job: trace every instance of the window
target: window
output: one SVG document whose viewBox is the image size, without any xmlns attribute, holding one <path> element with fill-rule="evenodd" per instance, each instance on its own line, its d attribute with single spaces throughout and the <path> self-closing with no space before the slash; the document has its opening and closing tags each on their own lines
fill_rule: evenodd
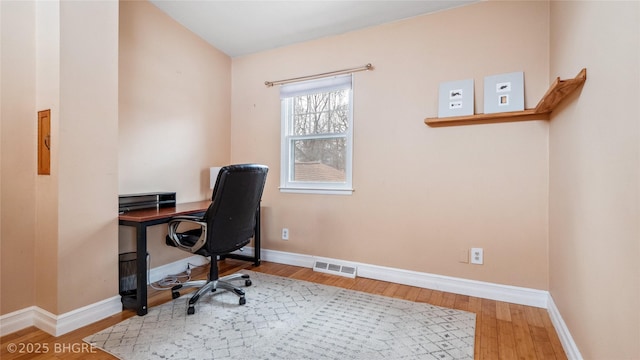
<svg viewBox="0 0 640 360">
<path fill-rule="evenodd" d="M 296 83 L 282 86 L 280 90 L 282 119 L 281 170 L 281 191 L 290 192 L 324 193 L 333 194 L 352 194 L 352 133 L 353 129 L 352 110 L 352 75 L 346 75 Z"/>
</svg>

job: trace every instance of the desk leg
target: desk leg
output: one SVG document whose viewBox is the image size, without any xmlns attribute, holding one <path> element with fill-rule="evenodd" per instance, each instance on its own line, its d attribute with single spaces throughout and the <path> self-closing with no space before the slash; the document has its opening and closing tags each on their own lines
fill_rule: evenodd
<svg viewBox="0 0 640 360">
<path fill-rule="evenodd" d="M 146 315 L 148 311 L 147 306 L 147 226 L 139 223 L 136 227 L 136 249 L 137 281 L 136 297 L 137 307 L 137 314 L 141 316 Z"/>
<path fill-rule="evenodd" d="M 254 234 L 254 265 L 259 266 L 261 262 L 261 222 L 260 205 L 256 212 L 256 222 Z"/>
</svg>

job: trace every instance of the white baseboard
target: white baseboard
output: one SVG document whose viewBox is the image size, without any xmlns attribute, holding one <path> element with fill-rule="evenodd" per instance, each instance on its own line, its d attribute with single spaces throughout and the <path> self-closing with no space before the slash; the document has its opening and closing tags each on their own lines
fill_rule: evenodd
<svg viewBox="0 0 640 360">
<path fill-rule="evenodd" d="M 310 255 L 299 254 L 295 253 L 285 252 L 273 250 L 261 249 L 261 255 L 262 259 L 266 261 L 289 265 L 311 268 L 313 267 L 314 257 Z"/>
<path fill-rule="evenodd" d="M 122 306 L 119 295 L 112 297 L 60 315 L 56 315 L 49 312 L 36 306 L 33 306 L 0 316 L 0 337 L 30 326 L 34 326 L 54 336 L 59 336 L 102 319 L 118 313 L 122 311 Z"/>
<path fill-rule="evenodd" d="M 548 291 L 478 281 L 407 270 L 360 263 L 355 263 L 357 267 L 357 276 L 431 289 L 465 295 L 537 307 L 546 309 L 549 296 Z M 266 261 L 311 268 L 313 267 L 314 256 L 262 249 L 262 258 Z M 329 259 L 336 261 L 345 261 L 338 259 Z"/>
<path fill-rule="evenodd" d="M 466 279 L 413 271 L 372 265 L 358 264 L 358 275 L 364 277 L 375 279 L 447 292 L 513 303 L 543 308 L 547 307 L 548 291 L 492 283 Z"/>
<path fill-rule="evenodd" d="M 194 255 L 168 264 L 163 265 L 153 268 L 149 271 L 148 284 L 162 280 L 165 276 L 170 275 L 178 274 L 184 272 L 189 264 L 200 266 L 208 263 L 208 260 L 202 256 L 198 255 Z"/>
<path fill-rule="evenodd" d="M 569 360 L 582 360 L 583 358 L 566 325 L 556 305 L 555 304 L 551 295 L 549 294 L 547 310 L 553 325 L 558 335 L 564 350 Z"/>
<path fill-rule="evenodd" d="M 583 360 L 582 356 L 548 291 L 498 284 L 432 274 L 360 263 L 355 263 L 357 267 L 357 276 L 448 292 L 536 307 L 547 309 L 551 320 L 569 360 Z M 262 250 L 262 258 L 267 261 L 310 268 L 313 268 L 314 256 L 270 250 Z"/>
<path fill-rule="evenodd" d="M 34 326 L 33 315 L 34 310 L 36 307 L 31 305 L 30 307 L 22 309 L 0 316 L 0 336 L 6 335 L 30 326 Z"/>
<path fill-rule="evenodd" d="M 358 276 L 459 294 L 543 308 L 547 309 L 569 360 L 581 360 L 582 357 L 548 291 L 525 288 L 478 281 L 380 266 L 361 263 L 356 263 Z M 115 296 L 60 315 L 55 315 L 36 306 L 33 306 L 0 316 L 0 337 L 30 326 L 35 326 L 55 336 L 59 336 L 122 311 L 120 296 Z M 263 260 L 278 263 L 309 268 L 313 267 L 315 256 L 263 249 L 261 254 Z M 196 255 L 151 269 L 149 273 L 149 282 L 159 281 L 167 275 L 176 274 L 184 271 L 188 263 L 200 265 L 206 263 L 203 257 Z M 246 249 L 253 251 L 253 247 Z M 338 259 L 329 260 L 342 261 Z"/>
<path fill-rule="evenodd" d="M 30 326 L 34 326 L 54 336 L 59 336 L 110 316 L 118 313 L 122 311 L 121 297 L 117 295 L 112 297 L 60 315 L 56 315 L 37 306 L 32 306 L 10 313 L 0 316 L 0 336 L 12 333 Z M 182 273 L 186 268 L 188 264 L 201 265 L 208 261 L 201 256 L 196 255 L 154 268 L 149 271 L 149 282 L 155 282 L 162 279 L 167 275 Z"/>
</svg>

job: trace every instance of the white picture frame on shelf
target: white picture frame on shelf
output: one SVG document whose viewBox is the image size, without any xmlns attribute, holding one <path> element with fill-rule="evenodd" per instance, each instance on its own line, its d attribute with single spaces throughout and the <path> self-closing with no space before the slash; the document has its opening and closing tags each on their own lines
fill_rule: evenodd
<svg viewBox="0 0 640 360">
<path fill-rule="evenodd" d="M 441 83 L 439 89 L 439 96 L 438 117 L 447 117 L 473 115 L 474 111 L 474 83 L 473 79 L 466 79 Z"/>
<path fill-rule="evenodd" d="M 518 111 L 524 110 L 524 72 L 513 72 L 509 73 L 487 76 L 484 80 L 484 114 Z"/>
</svg>

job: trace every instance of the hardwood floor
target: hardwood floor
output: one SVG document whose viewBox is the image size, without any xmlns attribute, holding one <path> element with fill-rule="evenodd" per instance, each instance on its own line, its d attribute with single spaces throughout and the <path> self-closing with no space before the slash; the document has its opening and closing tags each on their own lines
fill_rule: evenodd
<svg viewBox="0 0 640 360">
<path fill-rule="evenodd" d="M 257 267 L 245 262 L 229 259 L 220 262 L 221 275 L 232 273 L 244 269 L 275 275 L 309 281 L 371 293 L 468 311 L 476 313 L 475 359 L 485 360 L 504 359 L 567 359 L 546 310 L 538 308 L 455 294 L 363 278 L 352 279 L 315 272 L 311 269 L 266 262 Z M 116 359 L 109 354 L 90 347 L 82 342 L 83 338 L 135 315 L 134 311 L 125 311 L 56 338 L 34 327 L 27 328 L 0 338 L 1 348 L 0 359 Z M 170 291 L 160 291 L 149 288 L 149 306 L 155 306 L 171 300 Z M 206 278 L 205 268 L 195 269 L 192 275 L 199 278 Z M 13 353 L 8 350 L 16 349 Z"/>
</svg>

